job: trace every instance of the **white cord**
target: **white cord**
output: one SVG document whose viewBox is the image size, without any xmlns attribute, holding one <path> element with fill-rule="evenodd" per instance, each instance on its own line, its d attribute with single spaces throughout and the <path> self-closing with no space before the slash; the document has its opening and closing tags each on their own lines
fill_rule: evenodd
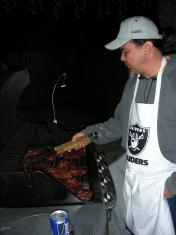
<svg viewBox="0 0 176 235">
<path fill-rule="evenodd" d="M 53 116 L 53 123 L 55 124 L 59 123 L 58 122 L 56 118 L 56 114 L 54 102 L 54 96 L 55 90 L 59 82 L 60 82 L 62 83 L 60 83 L 60 87 L 62 88 L 66 86 L 65 81 L 66 77 L 66 73 L 63 73 L 57 80 L 53 88 L 52 92 L 52 96 L 51 99 L 52 97 L 51 103 L 52 101 Z M 62 77 L 63 78 L 62 82 L 61 81 Z"/>
</svg>

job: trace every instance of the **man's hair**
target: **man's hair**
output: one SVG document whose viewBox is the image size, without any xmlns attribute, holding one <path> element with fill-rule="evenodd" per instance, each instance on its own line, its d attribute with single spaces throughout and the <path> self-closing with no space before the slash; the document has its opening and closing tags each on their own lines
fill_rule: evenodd
<svg viewBox="0 0 176 235">
<path fill-rule="evenodd" d="M 151 41 L 156 48 L 160 50 L 163 54 L 176 53 L 176 31 L 173 26 L 168 26 L 162 30 L 162 36 L 163 36 L 162 40 L 154 39 L 133 39 L 132 42 L 138 46 L 142 46 L 146 41 Z"/>
<path fill-rule="evenodd" d="M 162 33 L 163 37 L 162 44 L 162 48 L 163 52 L 167 54 L 168 53 L 176 53 L 176 31 L 174 27 L 172 26 L 168 26 L 164 28 Z"/>
<path fill-rule="evenodd" d="M 152 39 L 133 39 L 132 42 L 138 46 L 142 46 L 142 45 L 146 43 L 144 42 L 151 41 L 155 47 L 162 51 L 162 40 Z"/>
</svg>

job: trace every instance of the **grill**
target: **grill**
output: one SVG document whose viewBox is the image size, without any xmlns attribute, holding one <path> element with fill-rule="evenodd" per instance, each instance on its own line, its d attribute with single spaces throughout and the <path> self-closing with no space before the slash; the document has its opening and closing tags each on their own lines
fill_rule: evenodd
<svg viewBox="0 0 176 235">
<path fill-rule="evenodd" d="M 104 153 L 98 152 L 92 143 L 87 146 L 85 151 L 81 150 L 63 151 L 58 151 L 62 145 L 52 148 L 47 141 L 41 147 L 37 139 L 39 130 L 43 124 L 35 121 L 16 120 L 16 108 L 18 99 L 14 100 L 14 91 L 19 87 L 19 83 L 25 82 L 17 92 L 19 97 L 22 90 L 29 82 L 29 77 L 27 73 L 22 71 L 12 76 L 7 80 L 5 94 L 2 86 L 2 97 L 0 105 L 5 107 L 9 104 L 6 99 L 7 96 L 11 101 L 11 108 L 8 114 L 4 114 L 1 124 L 4 133 L 1 137 L 2 141 L 5 135 L 5 142 L 1 141 L 0 156 L 0 235 L 24 234 L 24 230 L 27 235 L 47 235 L 51 234 L 49 222 L 49 215 L 55 210 L 62 209 L 67 211 L 70 217 L 72 231 L 74 235 L 108 235 L 108 225 L 111 215 L 111 211 L 116 203 L 116 196 L 115 189 L 108 166 L 104 160 Z M 15 121 L 12 128 L 5 124 L 9 116 L 15 117 Z M 10 114 L 13 110 L 13 115 Z"/>
<path fill-rule="evenodd" d="M 0 155 L 0 186 L 2 190 L 0 192 L 0 204 L 1 208 L 7 208 L 5 213 L 2 215 L 9 217 L 8 213 L 13 213 L 13 210 L 19 210 L 19 208 L 28 208 L 25 213 L 32 208 L 35 212 L 35 218 L 40 218 L 36 216 L 36 209 L 41 212 L 47 207 L 50 213 L 55 207 L 63 208 L 67 207 L 71 215 L 75 209 L 81 207 L 87 210 L 86 215 L 89 210 L 95 210 L 96 206 L 99 208 L 95 214 L 100 212 L 103 209 L 106 216 L 106 225 L 110 217 L 111 209 L 115 206 L 116 200 L 116 195 L 114 185 L 109 171 L 108 166 L 104 160 L 104 153 L 97 152 L 93 144 L 86 147 L 86 151 L 80 150 L 73 150 L 70 152 L 67 151 L 61 154 L 54 152 L 52 148 L 48 148 L 47 144 L 45 149 L 38 146 L 36 147 L 30 145 L 40 125 L 41 124 L 26 122 L 22 122 L 13 135 L 1 150 Z M 28 216 L 24 215 L 19 220 L 21 225 L 24 218 L 30 218 L 30 223 L 34 216 Z M 0 223 L 2 230 L 6 232 L 12 230 L 6 230 L 9 226 Z M 46 221 L 46 214 L 43 214 L 41 217 Z M 98 215 L 100 219 L 103 215 L 104 214 Z M 48 234 L 45 229 L 43 234 Z M 91 222 L 91 224 L 95 223 L 95 220 Z M 101 235 L 106 233 L 101 231 Z M 13 224 L 14 220 L 9 223 Z"/>
</svg>

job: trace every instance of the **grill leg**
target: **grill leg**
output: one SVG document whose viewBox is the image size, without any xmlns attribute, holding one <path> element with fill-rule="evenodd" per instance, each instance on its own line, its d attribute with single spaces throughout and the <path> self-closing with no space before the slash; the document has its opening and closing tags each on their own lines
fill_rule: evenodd
<svg viewBox="0 0 176 235">
<path fill-rule="evenodd" d="M 111 209 L 107 209 L 106 212 L 107 221 L 106 225 L 106 229 L 105 233 L 106 231 L 105 235 L 110 235 L 109 232 L 109 223 L 111 220 L 111 212 L 112 210 Z"/>
</svg>

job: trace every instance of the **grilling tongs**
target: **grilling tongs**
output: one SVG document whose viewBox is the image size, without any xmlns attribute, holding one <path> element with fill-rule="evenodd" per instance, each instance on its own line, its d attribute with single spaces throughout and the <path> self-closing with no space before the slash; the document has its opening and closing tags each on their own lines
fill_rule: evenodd
<svg viewBox="0 0 176 235">
<path fill-rule="evenodd" d="M 84 145 L 85 146 L 89 144 L 94 140 L 97 139 L 98 135 L 97 137 L 97 132 L 93 132 L 85 136 L 79 138 L 75 141 L 74 142 L 72 141 L 67 142 L 61 145 L 54 147 L 54 152 L 56 152 L 58 154 L 63 153 L 67 151 L 69 151 L 76 148 L 77 147 L 81 145 Z"/>
<path fill-rule="evenodd" d="M 97 139 L 97 132 L 93 132 L 85 136 L 79 138 L 75 141 L 69 141 L 63 144 L 52 148 L 48 148 L 43 151 L 40 151 L 40 153 L 32 156 L 27 155 L 23 158 L 22 165 L 25 172 L 28 178 L 32 178 L 31 177 L 33 170 L 33 165 L 37 163 L 39 163 L 44 160 L 47 160 L 51 155 L 55 154 L 57 158 L 60 157 L 62 157 L 62 154 L 67 151 L 70 151 L 80 146 L 85 146 L 89 144 L 94 140 Z"/>
</svg>

